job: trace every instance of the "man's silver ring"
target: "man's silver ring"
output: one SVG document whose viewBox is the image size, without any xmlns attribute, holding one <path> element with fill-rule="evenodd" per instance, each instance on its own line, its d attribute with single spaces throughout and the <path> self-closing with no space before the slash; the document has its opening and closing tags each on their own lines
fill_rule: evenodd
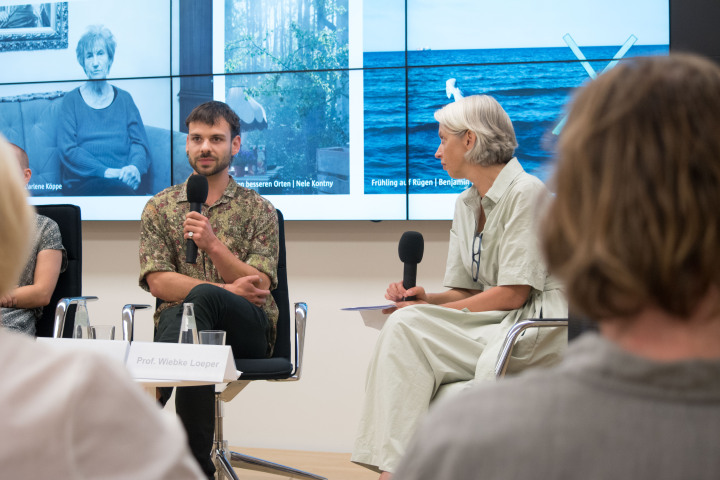
<svg viewBox="0 0 720 480">
<path fill-rule="evenodd" d="M 188 234 L 188 238 L 192 239 L 193 237 L 193 233 L 191 230 Z"/>
</svg>

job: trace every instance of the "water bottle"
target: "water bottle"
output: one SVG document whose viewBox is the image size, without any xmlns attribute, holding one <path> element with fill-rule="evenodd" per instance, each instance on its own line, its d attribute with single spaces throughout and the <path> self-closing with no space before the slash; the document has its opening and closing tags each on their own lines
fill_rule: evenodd
<svg viewBox="0 0 720 480">
<path fill-rule="evenodd" d="M 91 339 L 89 317 L 85 300 L 78 300 L 74 319 L 73 338 L 82 339 Z"/>
<path fill-rule="evenodd" d="M 183 311 L 180 330 L 179 343 L 198 344 L 198 334 L 196 322 L 194 314 L 194 303 L 183 303 Z"/>
</svg>

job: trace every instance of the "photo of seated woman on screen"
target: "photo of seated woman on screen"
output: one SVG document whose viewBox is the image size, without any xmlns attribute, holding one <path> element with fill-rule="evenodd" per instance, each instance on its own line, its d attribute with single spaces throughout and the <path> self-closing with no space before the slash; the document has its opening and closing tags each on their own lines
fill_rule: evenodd
<svg viewBox="0 0 720 480">
<path fill-rule="evenodd" d="M 147 174 L 151 161 L 146 132 L 139 112 L 130 94 L 108 83 L 107 78 L 114 59 L 116 42 L 110 30 L 100 25 L 89 27 L 87 31 L 79 40 L 76 51 L 77 59 L 89 80 L 65 95 L 59 115 L 58 144 L 61 155 L 63 187 L 64 194 L 73 196 L 114 195 L 138 195 L 147 194 Z"/>
</svg>

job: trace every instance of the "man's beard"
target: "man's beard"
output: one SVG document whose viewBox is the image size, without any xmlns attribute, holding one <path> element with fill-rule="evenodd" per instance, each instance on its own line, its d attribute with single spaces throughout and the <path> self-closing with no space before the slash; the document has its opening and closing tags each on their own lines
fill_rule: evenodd
<svg viewBox="0 0 720 480">
<path fill-rule="evenodd" d="M 212 176 L 224 170 L 229 167 L 232 161 L 232 157 L 229 153 L 221 158 L 218 158 L 216 163 L 212 166 L 210 170 L 199 170 L 197 167 L 199 160 L 206 158 L 216 159 L 212 155 L 195 157 L 195 159 L 190 161 L 192 167 L 195 172 L 199 174 L 207 177 Z"/>
</svg>

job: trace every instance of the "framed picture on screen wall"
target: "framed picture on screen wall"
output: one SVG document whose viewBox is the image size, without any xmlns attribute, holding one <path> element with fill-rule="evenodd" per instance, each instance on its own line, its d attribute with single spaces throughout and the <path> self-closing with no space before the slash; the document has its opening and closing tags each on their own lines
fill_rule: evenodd
<svg viewBox="0 0 720 480">
<path fill-rule="evenodd" d="M 28 51 L 54 49 L 63 49 L 68 47 L 68 13 L 67 2 L 15 4 L 0 6 L 0 51 Z"/>
</svg>

